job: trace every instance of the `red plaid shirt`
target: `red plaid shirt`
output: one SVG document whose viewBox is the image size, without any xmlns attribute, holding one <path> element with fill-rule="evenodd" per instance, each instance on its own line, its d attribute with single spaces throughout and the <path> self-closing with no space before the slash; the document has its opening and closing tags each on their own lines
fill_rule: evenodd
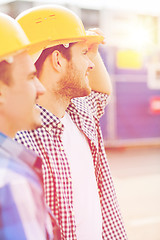
<svg viewBox="0 0 160 240">
<path fill-rule="evenodd" d="M 32 149 L 43 158 L 43 173 L 45 189 L 45 197 L 47 203 L 56 217 L 60 226 L 62 240 L 76 240 L 76 225 L 74 216 L 73 203 L 72 178 L 69 163 L 63 147 L 62 136 L 64 127 L 58 118 L 44 108 L 40 107 L 43 124 L 42 127 L 34 131 L 25 131 L 17 133 L 16 140 L 27 147 Z M 92 91 L 90 95 L 86 97 L 72 99 L 71 103 L 66 110 L 71 117 L 73 121 L 82 132 L 86 135 L 92 152 L 95 171 L 95 175 L 97 182 L 101 204 L 103 223 L 103 240 L 119 240 L 121 239 L 126 240 L 127 238 L 121 217 L 113 183 L 105 152 L 99 121 L 104 112 L 104 109 L 108 101 L 108 95 Z"/>
</svg>

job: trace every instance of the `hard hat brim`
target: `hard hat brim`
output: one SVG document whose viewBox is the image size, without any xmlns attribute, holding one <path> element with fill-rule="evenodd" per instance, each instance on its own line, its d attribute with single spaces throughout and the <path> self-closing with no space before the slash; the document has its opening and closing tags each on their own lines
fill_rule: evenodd
<svg viewBox="0 0 160 240">
<path fill-rule="evenodd" d="M 74 38 L 64 39 L 60 40 L 62 39 L 56 40 L 49 40 L 50 44 L 54 43 L 53 44 L 53 46 L 56 45 L 71 43 L 76 42 L 84 41 L 88 44 L 90 45 L 91 44 L 99 44 L 103 42 L 104 38 L 103 36 L 97 35 L 86 35 L 86 36 Z"/>
<path fill-rule="evenodd" d="M 97 35 L 86 35 L 86 36 L 74 38 L 64 39 L 60 40 L 62 39 L 55 40 L 49 39 L 42 42 L 30 44 L 28 47 L 28 50 L 31 55 L 32 55 L 39 51 L 39 50 L 43 50 L 49 46 L 56 46 L 58 45 L 71 43 L 85 41 L 87 45 L 95 44 L 99 44 L 103 42 L 104 38 L 103 36 Z"/>
<path fill-rule="evenodd" d="M 31 53 L 31 55 L 34 54 L 39 51 L 45 49 L 48 44 L 48 40 L 44 40 L 44 41 L 33 43 L 28 44 L 27 49 L 30 55 Z"/>
<path fill-rule="evenodd" d="M 31 55 L 45 48 L 48 43 L 48 41 L 44 40 L 46 41 L 43 41 L 35 43 L 29 43 L 29 40 L 27 45 L 27 43 L 23 46 L 18 47 L 20 48 L 16 48 L 11 51 L 10 50 L 6 52 L 5 53 L 0 55 L 0 61 L 3 61 L 3 59 L 7 59 L 8 57 L 17 55 L 21 52 L 26 51 Z"/>
</svg>

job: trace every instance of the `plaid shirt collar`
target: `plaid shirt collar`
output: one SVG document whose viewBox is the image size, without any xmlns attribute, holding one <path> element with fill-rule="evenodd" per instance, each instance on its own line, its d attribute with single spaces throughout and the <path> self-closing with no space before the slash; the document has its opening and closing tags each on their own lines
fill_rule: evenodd
<svg viewBox="0 0 160 240">
<path fill-rule="evenodd" d="M 55 126 L 60 123 L 60 119 L 46 109 L 41 106 L 37 104 L 37 105 L 41 110 L 42 122 L 42 126 L 45 127 L 49 126 L 51 123 L 51 125 L 55 125 Z M 75 101 L 77 101 L 73 99 L 69 105 L 66 111 L 69 112 L 74 112 L 72 113 L 81 115 L 82 113 L 76 109 L 74 102 Z"/>
<path fill-rule="evenodd" d="M 75 116 L 76 114 L 76 119 L 78 119 L 79 120 L 75 122 L 78 126 L 95 145 L 97 148 L 98 146 L 98 140 L 94 130 L 95 128 L 94 122 L 92 117 L 88 110 L 88 108 L 80 108 L 76 106 L 77 102 L 77 98 L 73 99 L 72 98 L 71 102 L 66 110 L 66 111 L 71 117 L 74 122 Z M 42 127 L 43 127 L 49 132 L 52 127 L 52 131 L 54 131 L 54 134 L 62 135 L 64 128 L 63 124 L 61 123 L 60 119 L 46 109 L 41 106 L 38 105 L 38 106 L 41 110 L 42 123 Z M 86 126 L 88 126 L 90 130 L 90 131 L 86 130 Z M 86 116 L 86 118 L 83 117 Z M 89 127 L 88 125 L 89 123 Z"/>
<path fill-rule="evenodd" d="M 27 149 L 22 145 L 13 140 L 9 137 L 0 132 L 0 143 L 1 151 L 3 150 L 4 152 L 13 157 L 13 161 L 19 162 L 22 164 L 26 164 L 30 166 L 36 173 L 40 178 L 42 182 L 42 177 L 40 177 L 42 173 L 41 166 L 42 166 L 42 162 L 41 158 L 36 155 L 35 152 L 32 151 Z"/>
</svg>

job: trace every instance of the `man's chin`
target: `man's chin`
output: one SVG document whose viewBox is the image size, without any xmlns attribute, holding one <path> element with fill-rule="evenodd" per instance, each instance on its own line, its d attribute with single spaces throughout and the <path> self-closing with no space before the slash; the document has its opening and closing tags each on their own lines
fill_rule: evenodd
<svg viewBox="0 0 160 240">
<path fill-rule="evenodd" d="M 88 87 L 84 89 L 83 93 L 84 95 L 82 96 L 86 96 L 90 95 L 91 91 L 91 89 L 92 88 Z"/>
<path fill-rule="evenodd" d="M 91 91 L 91 88 L 89 87 L 84 87 L 86 88 L 82 88 L 81 91 L 77 92 L 77 96 L 75 97 L 84 97 L 90 95 Z"/>
</svg>

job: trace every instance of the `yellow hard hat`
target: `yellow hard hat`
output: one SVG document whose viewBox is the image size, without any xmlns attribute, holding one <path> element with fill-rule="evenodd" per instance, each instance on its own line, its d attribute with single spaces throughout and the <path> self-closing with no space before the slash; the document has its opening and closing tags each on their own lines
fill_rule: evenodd
<svg viewBox="0 0 160 240">
<path fill-rule="evenodd" d="M 35 46 L 39 51 L 43 44 L 42 43 L 42 42 L 37 43 L 36 46 L 30 42 L 26 35 L 19 24 L 11 17 L 6 14 L 2 13 L 0 13 L 0 59 L 3 59 L 20 51 L 24 49 L 32 49 L 32 53 L 33 51 L 32 47 L 33 48 L 35 48 Z M 39 43 L 39 47 L 38 45 Z"/>
<path fill-rule="evenodd" d="M 35 43 L 39 40 L 43 41 L 48 39 L 48 45 L 52 46 L 57 45 L 86 40 L 90 43 L 101 43 L 105 37 L 97 35 L 93 33 L 92 35 L 87 35 L 82 22 L 80 18 L 74 13 L 70 10 L 64 7 L 56 5 L 44 5 L 42 6 L 34 7 L 23 12 L 16 18 L 19 23 L 22 27 L 31 42 Z"/>
</svg>

